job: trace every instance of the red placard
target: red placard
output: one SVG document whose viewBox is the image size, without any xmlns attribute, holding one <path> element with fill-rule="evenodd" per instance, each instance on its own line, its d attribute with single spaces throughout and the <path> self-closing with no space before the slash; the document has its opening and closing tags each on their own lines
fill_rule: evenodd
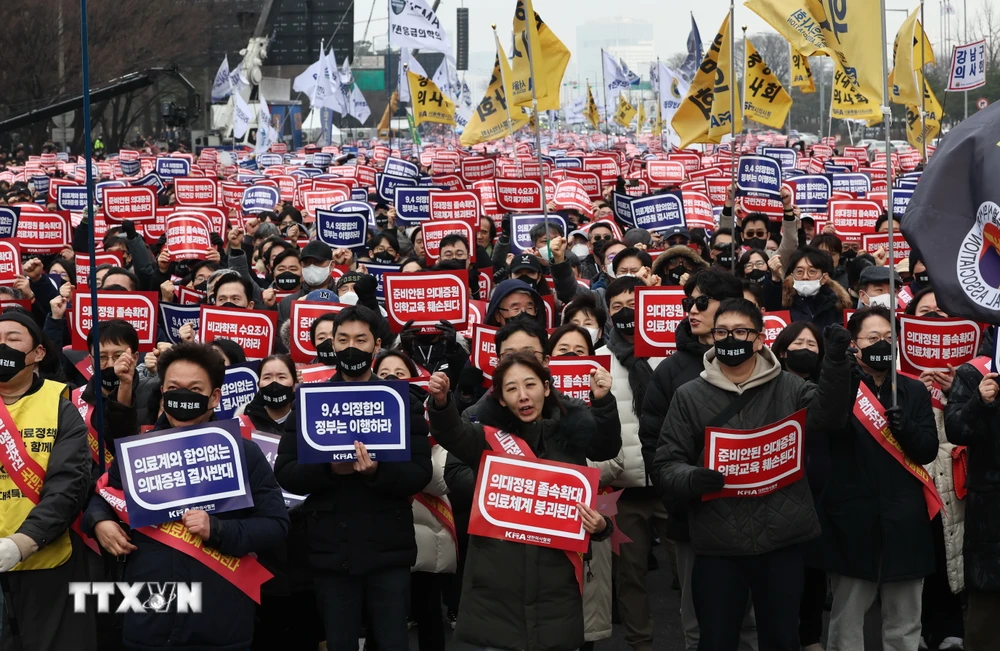
<svg viewBox="0 0 1000 651">
<path fill-rule="evenodd" d="M 186 206 L 217 206 L 218 198 L 218 183 L 215 179 L 207 177 L 179 177 L 174 179 L 175 197 L 177 205 Z"/>
<path fill-rule="evenodd" d="M 590 371 L 602 368 L 610 372 L 611 355 L 599 355 L 597 356 L 569 357 L 551 357 L 549 361 L 549 368 L 552 378 L 552 387 L 558 390 L 565 396 L 579 399 L 590 405 Z"/>
<path fill-rule="evenodd" d="M 204 302 L 207 296 L 207 293 L 184 286 L 175 286 L 175 300 L 182 305 L 187 305 L 200 304 Z"/>
<path fill-rule="evenodd" d="M 753 212 L 758 212 L 768 216 L 771 221 L 780 221 L 783 217 L 783 204 L 781 200 L 760 197 L 742 196 L 736 197 L 736 210 L 738 214 L 743 215 Z"/>
<path fill-rule="evenodd" d="M 602 196 L 601 179 L 597 172 L 567 169 L 562 171 L 565 179 L 579 182 L 591 200 L 600 199 Z"/>
<path fill-rule="evenodd" d="M 260 360 L 272 353 L 277 324 L 277 313 L 273 311 L 253 310 L 202 305 L 200 313 L 199 338 L 202 343 L 209 343 L 218 338 L 233 340 L 243 349 L 248 361 Z"/>
<path fill-rule="evenodd" d="M 58 186 L 75 186 L 79 184 L 71 180 L 62 178 L 50 178 L 47 196 L 47 203 L 50 204 L 56 203 L 58 194 Z"/>
<path fill-rule="evenodd" d="M 429 267 L 437 263 L 441 239 L 450 234 L 457 233 L 464 235 L 470 246 L 470 260 L 475 263 L 476 241 L 476 231 L 478 218 L 462 220 L 442 220 L 426 221 L 421 223 L 426 260 Z"/>
<path fill-rule="evenodd" d="M 602 184 L 614 183 L 620 173 L 619 161 L 616 157 L 610 156 L 587 156 L 582 159 L 582 169 L 585 171 L 597 172 L 601 179 Z"/>
<path fill-rule="evenodd" d="M 28 211 L 22 209 L 20 215 L 17 228 L 17 236 L 23 253 L 42 254 L 57 253 L 70 244 L 70 220 L 68 214 Z"/>
<path fill-rule="evenodd" d="M 156 219 L 157 195 L 152 187 L 125 187 L 123 188 L 106 188 L 103 192 L 103 208 L 105 217 L 110 221 L 118 222 L 126 219 L 136 222 L 152 221 Z"/>
<path fill-rule="evenodd" d="M 16 238 L 4 238 L 0 240 L 0 285 L 13 285 L 17 278 L 22 274 L 20 245 Z"/>
<path fill-rule="evenodd" d="M 847 241 L 861 242 L 863 234 L 875 233 L 875 225 L 883 210 L 878 203 L 867 200 L 835 200 L 829 202 L 828 214 L 836 230 L 838 236 Z"/>
<path fill-rule="evenodd" d="M 647 176 L 650 182 L 656 185 L 664 186 L 669 185 L 675 185 L 684 181 L 686 172 L 684 164 L 679 161 L 667 160 L 669 161 L 651 160 L 646 163 Z"/>
<path fill-rule="evenodd" d="M 668 356 L 676 350 L 675 332 L 678 325 L 686 316 L 682 306 L 682 300 L 685 296 L 684 291 L 677 287 L 635 287 L 635 353 L 637 357 L 647 357 Z"/>
<path fill-rule="evenodd" d="M 793 322 L 789 311 L 784 310 L 782 311 L 768 312 L 763 315 L 764 323 L 764 331 L 765 345 L 769 347 L 773 345 L 774 341 L 781 332 Z"/>
<path fill-rule="evenodd" d="M 496 199 L 496 186 L 494 180 L 483 180 L 472 183 L 473 188 L 479 191 L 483 213 L 485 216 L 496 216 L 504 214 L 505 211 L 498 206 Z"/>
<path fill-rule="evenodd" d="M 529 212 L 542 210 L 542 193 L 541 182 L 536 179 L 501 179 L 496 179 L 496 203 L 502 210 L 510 212 Z"/>
<path fill-rule="evenodd" d="M 862 235 L 863 250 L 870 254 L 874 254 L 879 248 L 888 251 L 888 233 L 875 233 Z M 911 248 L 901 232 L 896 231 L 893 235 L 893 258 L 892 265 L 894 266 L 900 262 L 909 259 Z"/>
<path fill-rule="evenodd" d="M 495 163 L 492 159 L 476 157 L 469 157 L 461 160 L 460 174 L 467 183 L 472 183 L 478 181 L 492 179 L 495 175 Z"/>
<path fill-rule="evenodd" d="M 277 182 L 281 201 L 286 202 L 294 202 L 296 199 L 296 194 L 298 186 L 296 177 L 288 175 L 274 175 L 270 177 Z"/>
<path fill-rule="evenodd" d="M 579 517 L 577 503 L 594 507 L 600 471 L 591 467 L 484 452 L 479 471 L 468 530 L 469 534 L 580 553 L 587 552 L 590 538 Z"/>
<path fill-rule="evenodd" d="M 459 191 L 464 189 L 464 184 L 460 176 L 456 174 L 438 174 L 431 177 L 432 178 L 434 185 L 446 187 L 449 191 Z"/>
<path fill-rule="evenodd" d="M 684 165 L 685 171 L 689 176 L 694 172 L 701 170 L 701 158 L 699 154 L 695 152 L 685 151 L 671 153 L 667 156 L 667 160 L 680 162 Z"/>
<path fill-rule="evenodd" d="M 844 156 L 854 158 L 861 164 L 867 164 L 868 158 L 867 149 L 864 147 L 845 146 L 843 149 Z"/>
<path fill-rule="evenodd" d="M 158 311 L 158 292 L 132 292 L 98 291 L 98 317 L 101 322 L 117 318 L 129 322 L 137 331 L 139 342 L 139 352 L 149 352 L 153 350 L 156 342 Z M 72 327 L 72 349 L 87 351 L 87 337 L 92 327 L 92 311 L 91 292 L 75 292 L 71 321 Z"/>
<path fill-rule="evenodd" d="M 199 213 L 193 212 L 176 212 L 166 218 L 166 245 L 170 254 L 171 260 L 192 259 L 202 259 L 211 247 L 210 230 L 209 225 L 205 217 Z"/>
<path fill-rule="evenodd" d="M 414 327 L 435 326 L 443 320 L 454 325 L 456 330 L 464 329 L 468 316 L 469 291 L 468 286 L 468 272 L 448 271 L 410 273 L 386 273 L 383 277 L 385 303 L 390 329 L 398 334 L 411 319 Z"/>
<path fill-rule="evenodd" d="M 903 315 L 899 315 L 900 367 L 903 373 L 917 375 L 926 370 L 934 370 L 947 371 L 949 364 L 955 368 L 975 358 L 980 345 L 981 331 L 979 324 L 971 320 L 956 318 L 933 318 Z"/>
<path fill-rule="evenodd" d="M 473 190 L 456 190 L 450 191 L 432 190 L 429 194 L 429 214 L 431 220 L 441 220 L 450 219 L 465 220 L 469 219 L 476 221 L 482 213 L 478 193 Z"/>
<path fill-rule="evenodd" d="M 757 497 L 767 495 L 783 487 L 799 481 L 804 475 L 804 459 L 803 448 L 806 410 L 802 409 L 783 420 L 759 429 L 745 430 L 706 428 L 704 454 L 706 466 L 727 476 L 725 486 L 720 492 L 703 495 L 703 501 L 729 497 Z"/>
<path fill-rule="evenodd" d="M 685 224 L 688 229 L 695 228 L 703 228 L 707 230 L 713 230 L 715 226 L 712 203 L 707 194 L 700 192 L 689 190 L 682 190 L 682 195 L 684 210 Z"/>
<path fill-rule="evenodd" d="M 75 253 L 75 269 L 76 275 L 72 282 L 79 287 L 88 287 L 90 276 L 90 256 L 85 253 Z M 119 251 L 115 251 L 96 254 L 95 261 L 98 266 L 105 264 L 110 264 L 113 266 L 122 267 L 124 262 L 123 253 Z"/>
<path fill-rule="evenodd" d="M 473 328 L 472 347 L 470 358 L 473 366 L 483 372 L 484 376 L 483 384 L 487 387 L 491 386 L 493 373 L 499 363 L 498 354 L 496 350 L 495 337 L 498 328 L 476 324 Z"/>
<path fill-rule="evenodd" d="M 223 206 L 228 209 L 241 209 L 242 199 L 243 193 L 250 185 L 234 182 L 226 181 L 222 181 L 220 185 L 221 189 Z"/>
<path fill-rule="evenodd" d="M 722 178 L 713 177 L 705 179 L 708 189 L 708 195 L 713 207 L 721 207 L 725 205 L 728 189 L 731 185 L 731 181 L 728 177 Z"/>
<path fill-rule="evenodd" d="M 462 336 L 471 341 L 474 335 L 473 331 L 475 326 L 483 323 L 488 310 L 488 300 L 482 300 L 478 301 L 474 300 L 470 300 L 467 324 L 466 329 L 461 332 Z"/>
<path fill-rule="evenodd" d="M 303 213 L 314 220 L 317 209 L 330 209 L 336 204 L 350 199 L 350 193 L 342 189 L 336 189 L 332 190 L 311 190 L 300 192 L 303 208 Z"/>
<path fill-rule="evenodd" d="M 589 216 L 592 215 L 592 203 L 589 195 L 582 184 L 579 181 L 567 179 L 559 182 L 556 187 L 556 190 L 551 200 L 557 210 L 576 210 Z"/>
<path fill-rule="evenodd" d="M 312 344 L 310 335 L 313 322 L 318 318 L 327 314 L 336 314 L 348 305 L 340 304 L 299 301 L 292 301 L 290 312 L 290 353 L 293 360 L 298 363 L 308 363 L 316 358 L 316 350 Z"/>
<path fill-rule="evenodd" d="M 335 375 L 337 368 L 334 366 L 328 366 L 321 364 L 313 364 L 309 365 L 297 365 L 297 369 L 301 378 L 301 383 L 308 383 L 325 382 Z"/>
</svg>

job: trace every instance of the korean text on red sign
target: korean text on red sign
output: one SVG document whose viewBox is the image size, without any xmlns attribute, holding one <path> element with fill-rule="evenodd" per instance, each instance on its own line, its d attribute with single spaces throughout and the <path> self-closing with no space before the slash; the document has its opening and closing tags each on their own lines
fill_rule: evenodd
<svg viewBox="0 0 1000 651">
<path fill-rule="evenodd" d="M 644 357 L 666 356 L 672 354 L 676 348 L 675 330 L 686 315 L 683 309 L 682 301 L 685 295 L 683 289 L 666 287 L 637 287 L 635 301 L 635 339 L 636 355 Z"/>
</svg>

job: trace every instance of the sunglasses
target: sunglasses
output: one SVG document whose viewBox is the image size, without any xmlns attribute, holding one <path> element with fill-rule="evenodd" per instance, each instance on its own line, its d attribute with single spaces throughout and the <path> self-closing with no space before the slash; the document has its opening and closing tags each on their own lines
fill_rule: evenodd
<svg viewBox="0 0 1000 651">
<path fill-rule="evenodd" d="M 607 240 L 613 240 L 613 236 L 610 234 L 606 234 L 604 235 L 595 235 L 591 241 L 592 242 L 597 242 Z"/>
<path fill-rule="evenodd" d="M 709 307 L 710 297 L 706 295 L 702 295 L 696 298 L 686 297 L 682 299 L 682 306 L 685 312 L 689 313 L 693 307 L 697 307 L 700 312 L 704 312 Z"/>
</svg>

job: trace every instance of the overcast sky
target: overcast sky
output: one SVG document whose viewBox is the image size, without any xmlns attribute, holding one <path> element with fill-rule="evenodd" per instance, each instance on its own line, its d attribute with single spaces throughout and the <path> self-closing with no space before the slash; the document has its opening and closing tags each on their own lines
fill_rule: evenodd
<svg viewBox="0 0 1000 651">
<path fill-rule="evenodd" d="M 708 42 L 715 34 L 729 9 L 729 0 L 698 0 L 694 2 L 677 0 L 534 0 L 534 9 L 575 55 L 577 27 L 586 22 L 616 17 L 644 20 L 653 24 L 656 54 L 663 58 L 684 50 L 690 23 L 689 11 L 693 10 L 703 42 Z M 495 22 L 505 45 L 510 32 L 515 0 L 441 0 L 438 15 L 454 43 L 456 8 L 463 5 L 470 8 L 470 53 L 494 51 L 490 25 Z M 384 46 L 387 27 L 388 0 L 355 0 L 355 40 L 361 40 L 370 11 L 372 15 L 368 36 L 370 41 L 375 36 L 376 46 Z M 963 34 L 963 1 L 968 3 L 970 31 L 983 5 L 997 6 L 1000 0 L 949 0 L 954 12 L 951 16 L 953 39 Z M 927 0 L 925 4 L 925 30 L 936 50 L 941 48 L 941 6 L 948 3 L 943 0 Z M 916 1 L 886 0 L 889 40 L 890 44 L 907 13 L 920 6 Z M 748 26 L 748 35 L 773 29 L 737 1 L 735 24 Z M 646 71 L 636 71 L 644 77 Z"/>
</svg>

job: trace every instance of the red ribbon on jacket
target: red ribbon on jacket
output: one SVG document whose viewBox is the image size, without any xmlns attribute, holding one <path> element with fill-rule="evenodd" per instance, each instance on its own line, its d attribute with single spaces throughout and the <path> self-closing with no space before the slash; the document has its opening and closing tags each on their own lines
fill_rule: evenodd
<svg viewBox="0 0 1000 651">
<path fill-rule="evenodd" d="M 95 463 L 100 464 L 98 452 L 99 443 L 97 431 L 93 426 L 91 421 L 93 414 L 94 406 L 82 399 L 85 386 L 81 386 L 71 392 L 71 401 L 74 406 L 79 412 L 87 427 L 88 432 L 87 437 L 89 450 Z M 114 457 L 110 450 L 110 446 L 106 444 L 105 449 L 105 468 L 113 463 Z"/>
<path fill-rule="evenodd" d="M 484 426 L 485 438 L 488 445 L 495 451 L 511 456 L 537 460 L 537 457 L 526 442 L 516 435 L 488 426 Z M 583 564 L 583 554 L 563 550 L 573 567 L 582 594 L 584 585 Z"/>
<path fill-rule="evenodd" d="M 930 519 L 934 518 L 943 507 L 943 503 L 929 474 L 921 465 L 914 462 L 906 455 L 898 441 L 888 428 L 884 408 L 869 387 L 862 382 L 859 387 L 853 410 L 853 415 L 882 447 L 913 476 L 921 483 Z"/>
</svg>

